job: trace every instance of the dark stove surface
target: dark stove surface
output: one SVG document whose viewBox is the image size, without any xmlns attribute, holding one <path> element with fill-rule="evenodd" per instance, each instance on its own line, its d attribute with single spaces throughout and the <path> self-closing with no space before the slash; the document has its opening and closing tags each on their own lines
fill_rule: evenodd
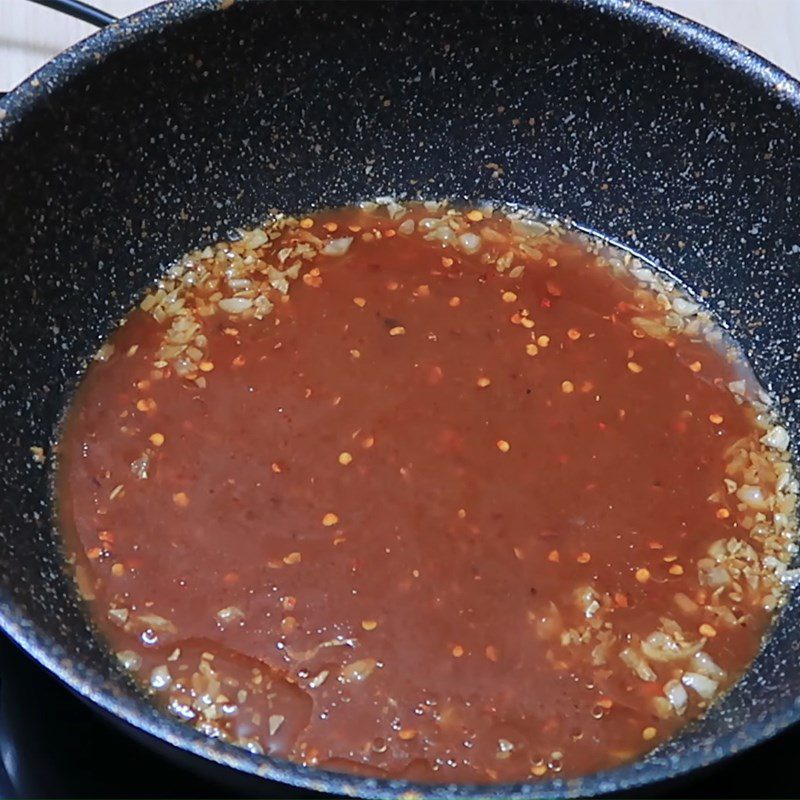
<svg viewBox="0 0 800 800">
<path fill-rule="evenodd" d="M 230 788 L 202 779 L 162 758 L 106 722 L 0 634 L 0 800 L 15 798 L 193 798 L 232 797 Z M 657 790 L 642 790 L 637 796 L 668 798 L 795 798 L 800 796 L 800 774 L 794 767 L 793 759 L 800 749 L 800 729 L 793 729 L 761 746 L 701 774 Z"/>
</svg>

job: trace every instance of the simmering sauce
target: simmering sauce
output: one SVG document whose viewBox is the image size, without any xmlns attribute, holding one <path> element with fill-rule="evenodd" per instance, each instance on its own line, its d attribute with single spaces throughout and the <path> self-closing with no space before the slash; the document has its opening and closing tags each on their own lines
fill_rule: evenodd
<svg viewBox="0 0 800 800">
<path fill-rule="evenodd" d="M 748 667 L 782 598 L 796 488 L 788 460 L 788 435 L 775 421 L 751 371 L 699 305 L 629 256 L 519 213 L 383 202 L 303 218 L 280 217 L 235 241 L 190 254 L 167 274 L 101 349 L 72 402 L 59 446 L 58 509 L 68 552 L 96 623 L 122 661 L 165 708 L 204 731 L 254 750 L 332 769 L 433 781 L 491 782 L 588 773 L 634 758 L 662 742 L 723 692 Z"/>
</svg>

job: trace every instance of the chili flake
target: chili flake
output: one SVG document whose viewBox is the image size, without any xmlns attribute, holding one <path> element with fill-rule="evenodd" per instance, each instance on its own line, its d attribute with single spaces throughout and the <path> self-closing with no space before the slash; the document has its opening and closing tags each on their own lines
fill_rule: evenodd
<svg viewBox="0 0 800 800">
<path fill-rule="evenodd" d="M 546 281 L 546 286 L 547 290 L 552 296 L 557 297 L 562 295 L 562 290 L 559 285 L 552 281 Z"/>
<path fill-rule="evenodd" d="M 173 495 L 173 501 L 175 505 L 182 508 L 186 508 L 189 504 L 189 500 L 188 495 L 184 492 L 178 492 Z"/>
</svg>

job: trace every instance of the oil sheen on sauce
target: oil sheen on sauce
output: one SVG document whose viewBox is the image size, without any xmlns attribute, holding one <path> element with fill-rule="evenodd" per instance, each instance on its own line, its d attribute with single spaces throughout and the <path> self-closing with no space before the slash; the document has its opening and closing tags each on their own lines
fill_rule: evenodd
<svg viewBox="0 0 800 800">
<path fill-rule="evenodd" d="M 154 701 L 199 729 L 251 749 L 330 769 L 429 781 L 498 782 L 584 774 L 633 759 L 668 738 L 738 678 L 754 656 L 782 596 L 779 577 L 792 552 L 788 537 L 794 499 L 786 430 L 775 423 L 753 375 L 701 309 L 628 256 L 525 216 L 436 204 L 404 206 L 384 200 L 381 204 L 278 219 L 238 240 L 191 254 L 163 278 L 102 347 L 74 398 L 60 440 L 57 503 L 66 545 L 95 622 L 121 660 L 153 693 Z"/>
</svg>

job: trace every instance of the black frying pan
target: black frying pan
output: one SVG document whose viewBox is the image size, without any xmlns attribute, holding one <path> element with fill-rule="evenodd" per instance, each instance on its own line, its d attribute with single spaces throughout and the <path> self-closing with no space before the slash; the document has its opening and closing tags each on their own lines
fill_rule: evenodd
<svg viewBox="0 0 800 800">
<path fill-rule="evenodd" d="M 800 717 L 800 603 L 796 595 L 749 674 L 705 719 L 638 763 L 581 779 L 498 787 L 432 787 L 338 775 L 257 756 L 209 739 L 157 712 L 133 687 L 92 634 L 63 566 L 50 508 L 50 475 L 31 460 L 31 445 L 48 445 L 83 362 L 160 267 L 187 250 L 260 218 L 272 205 L 292 212 L 384 194 L 482 198 L 533 205 L 602 232 L 670 267 L 696 289 L 709 291 L 712 305 L 748 350 L 758 373 L 780 398 L 795 439 L 800 433 L 798 369 L 800 86 L 784 73 L 718 35 L 640 2 L 609 0 L 483 4 L 270 3 L 257 0 L 175 0 L 116 23 L 58 57 L 0 102 L 0 272 L 4 294 L 0 325 L 0 625 L 21 647 L 84 697 L 197 769 L 226 766 L 225 776 L 266 794 L 265 778 L 331 792 L 398 797 L 410 792 L 431 797 L 484 795 L 533 797 L 604 793 L 662 780 L 717 761 L 776 733 Z"/>
</svg>

